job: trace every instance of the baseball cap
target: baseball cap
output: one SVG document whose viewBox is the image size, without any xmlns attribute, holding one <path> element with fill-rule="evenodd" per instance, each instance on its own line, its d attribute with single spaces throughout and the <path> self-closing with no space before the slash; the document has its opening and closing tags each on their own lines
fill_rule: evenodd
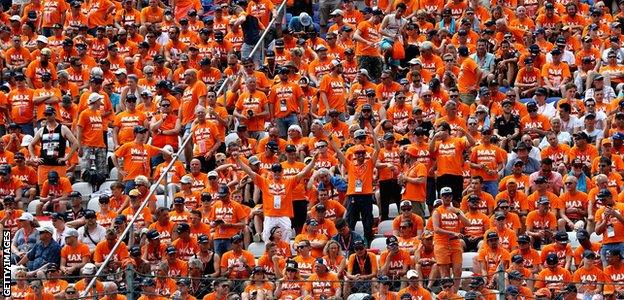
<svg viewBox="0 0 624 300">
<path fill-rule="evenodd" d="M 406 276 L 408 279 L 417 278 L 419 277 L 418 272 L 415 270 L 409 270 L 406 275 Z"/>
<path fill-rule="evenodd" d="M 589 239 L 590 237 L 590 236 L 587 230 L 583 229 L 578 229 L 576 233 L 576 237 L 578 241 L 584 241 Z"/>
<path fill-rule="evenodd" d="M 549 253 L 546 258 L 546 261 L 547 265 L 554 265 L 558 264 L 559 259 L 556 253 Z"/>
<path fill-rule="evenodd" d="M 440 195 L 448 194 L 452 194 L 453 192 L 451 188 L 449 187 L 443 187 L 440 191 Z"/>
<path fill-rule="evenodd" d="M 569 241 L 567 233 L 563 231 L 558 231 L 555 235 L 555 240 L 559 242 L 562 242 L 567 243 Z"/>
<path fill-rule="evenodd" d="M 386 238 L 386 244 L 387 246 L 396 245 L 394 244 L 398 245 L 398 241 L 397 237 L 393 236 L 390 236 Z"/>
</svg>

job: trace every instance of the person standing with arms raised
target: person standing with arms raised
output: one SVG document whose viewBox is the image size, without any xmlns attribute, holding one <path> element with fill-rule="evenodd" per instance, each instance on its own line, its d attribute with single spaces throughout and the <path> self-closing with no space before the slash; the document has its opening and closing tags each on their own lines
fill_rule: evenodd
<svg viewBox="0 0 624 300">
<path fill-rule="evenodd" d="M 348 177 L 347 197 L 346 201 L 347 214 L 346 218 L 350 229 L 353 231 L 357 222 L 361 217 L 363 224 L 365 237 L 369 244 L 373 239 L 373 214 L 372 216 L 373 203 L 375 202 L 373 188 L 373 173 L 377 163 L 378 154 L 380 150 L 377 135 L 373 129 L 372 134 L 374 145 L 374 151 L 367 160 L 366 156 L 367 152 L 365 146 L 361 145 L 355 145 L 351 151 L 354 155 L 354 160 L 347 160 L 333 138 L 333 133 L 325 133 L 339 161 L 345 166 Z"/>
<path fill-rule="evenodd" d="M 234 151 L 231 155 L 243 171 L 248 174 L 255 184 L 262 192 L 263 201 L 264 223 L 262 237 L 265 242 L 269 242 L 270 231 L 273 227 L 277 226 L 281 228 L 283 233 L 281 238 L 286 242 L 290 241 L 290 234 L 292 230 L 291 219 L 294 215 L 292 201 L 293 190 L 298 184 L 313 168 L 317 159 L 319 152 L 315 152 L 312 159 L 300 172 L 293 176 L 283 176 L 283 168 L 281 164 L 275 163 L 271 167 L 272 176 L 261 176 L 255 172 L 245 163 L 241 159 L 238 152 Z"/>
</svg>

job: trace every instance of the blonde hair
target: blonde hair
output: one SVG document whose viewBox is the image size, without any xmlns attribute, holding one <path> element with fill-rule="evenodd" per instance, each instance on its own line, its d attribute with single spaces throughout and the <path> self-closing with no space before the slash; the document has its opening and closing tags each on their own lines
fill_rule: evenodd
<svg viewBox="0 0 624 300">
<path fill-rule="evenodd" d="M 327 242 L 323 250 L 323 254 L 327 256 L 331 255 L 329 253 L 329 251 L 330 247 L 335 244 L 337 247 L 338 245 L 338 249 L 340 249 L 340 245 L 337 241 L 332 239 Z M 337 254 L 340 255 L 340 253 Z"/>
</svg>

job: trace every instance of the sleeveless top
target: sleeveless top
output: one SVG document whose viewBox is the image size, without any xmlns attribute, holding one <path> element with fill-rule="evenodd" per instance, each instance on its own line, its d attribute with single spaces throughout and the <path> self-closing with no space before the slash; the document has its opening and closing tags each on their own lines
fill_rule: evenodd
<svg viewBox="0 0 624 300">
<path fill-rule="evenodd" d="M 61 124 L 57 124 L 53 131 L 49 131 L 47 126 L 43 126 L 43 132 L 41 138 L 41 143 L 42 145 L 41 150 L 40 157 L 43 161 L 43 165 L 47 165 L 58 166 L 64 165 L 63 163 L 59 163 L 57 159 L 65 157 L 66 145 L 66 140 L 61 131 L 62 126 Z"/>
</svg>

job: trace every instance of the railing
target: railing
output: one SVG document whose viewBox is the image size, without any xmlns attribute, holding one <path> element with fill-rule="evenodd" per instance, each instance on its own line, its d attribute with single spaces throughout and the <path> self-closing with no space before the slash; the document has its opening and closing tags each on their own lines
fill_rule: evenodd
<svg viewBox="0 0 624 300">
<path fill-rule="evenodd" d="M 191 139 L 193 135 L 189 134 L 182 143 L 179 149 L 167 167 L 152 187 L 139 208 L 132 217 L 132 219 L 128 223 L 122 234 L 120 234 L 118 239 L 102 264 L 97 270 L 95 275 L 91 280 L 81 295 L 83 297 L 88 294 L 88 291 L 92 289 L 98 277 L 106 267 L 122 242 L 122 237 L 128 234 L 133 227 L 134 223 L 142 211 L 146 206 L 150 198 L 155 194 L 158 187 L 162 181 L 166 178 L 168 173 L 184 151 L 187 144 Z M 262 44 L 269 30 L 275 23 L 278 17 L 284 18 L 280 14 L 282 10 L 285 10 L 287 1 L 284 0 L 276 12 L 276 14 L 265 29 L 260 38 L 250 53 L 249 57 L 252 57 Z M 226 88 L 230 78 L 227 78 L 219 88 L 216 94 L 217 98 L 222 91 L 225 95 L 224 89 Z"/>
<path fill-rule="evenodd" d="M 266 27 L 259 40 L 254 47 L 250 53 L 248 57 L 249 58 L 253 57 L 253 56 L 258 49 L 259 49 L 260 45 L 263 45 L 264 41 L 265 38 L 270 29 L 275 23 L 278 17 L 282 18 L 283 19 L 285 18 L 286 12 L 285 12 L 287 0 L 284 0 L 278 8 L 275 15 L 270 22 Z M 282 15 L 280 14 L 282 10 L 284 10 L 284 14 Z"/>
<path fill-rule="evenodd" d="M 120 246 L 123 237 L 128 234 L 141 212 L 146 206 L 148 204 L 149 200 L 156 192 L 160 183 L 165 179 L 176 161 L 178 161 L 187 144 L 192 138 L 192 134 L 189 134 L 182 143 L 179 149 L 167 167 L 152 187 L 139 208 L 135 212 L 131 219 L 128 223 L 122 234 L 120 234 L 118 239 L 102 264 L 98 269 L 93 279 L 89 283 L 85 289 L 85 291 L 82 295 L 83 297 L 92 289 L 97 277 L 101 275 L 102 272 L 110 261 L 118 247 Z M 225 80 L 218 90 L 217 94 L 221 93 L 226 86 L 229 80 Z"/>
</svg>

